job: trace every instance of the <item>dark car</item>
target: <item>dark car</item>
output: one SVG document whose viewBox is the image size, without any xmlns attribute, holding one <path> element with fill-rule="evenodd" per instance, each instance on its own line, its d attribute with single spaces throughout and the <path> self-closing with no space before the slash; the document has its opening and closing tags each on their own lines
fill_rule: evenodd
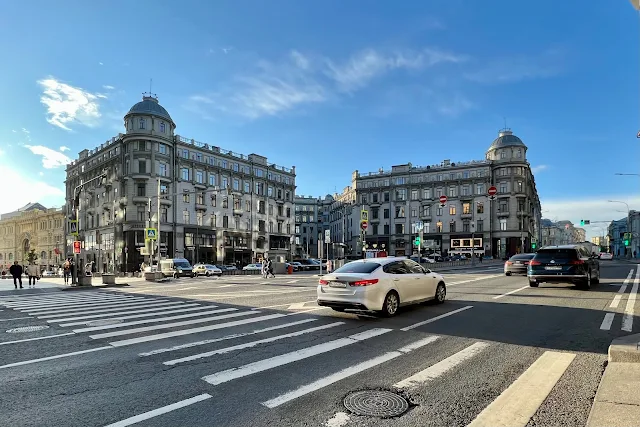
<svg viewBox="0 0 640 427">
<path fill-rule="evenodd" d="M 535 253 L 528 253 L 524 254 L 518 254 L 514 255 L 504 263 L 504 271 L 505 275 L 509 276 L 513 274 L 527 274 L 528 267 L 530 260 L 534 258 Z"/>
<path fill-rule="evenodd" d="M 598 283 L 600 278 L 600 269 L 599 260 L 581 245 L 564 245 L 562 246 L 550 246 L 541 248 L 529 263 L 527 275 L 529 280 L 529 285 L 533 287 L 538 287 L 540 283 L 548 282 L 561 283 L 572 283 L 586 289 L 590 288 L 592 284 Z"/>
</svg>

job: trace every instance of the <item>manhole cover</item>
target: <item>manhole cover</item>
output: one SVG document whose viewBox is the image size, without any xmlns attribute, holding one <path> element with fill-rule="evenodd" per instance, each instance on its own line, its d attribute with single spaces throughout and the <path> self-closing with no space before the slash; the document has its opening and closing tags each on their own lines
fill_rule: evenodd
<svg viewBox="0 0 640 427">
<path fill-rule="evenodd" d="M 10 329 L 5 332 L 9 333 L 20 333 L 33 332 L 47 329 L 50 327 L 46 325 L 38 325 L 36 326 L 32 326 L 22 327 Z"/>
<path fill-rule="evenodd" d="M 121 323 L 124 321 L 121 319 L 101 319 L 103 320 L 99 320 L 91 321 L 86 323 L 87 326 L 102 326 Z"/>
<path fill-rule="evenodd" d="M 385 418 L 395 417 L 401 415 L 409 409 L 409 402 L 403 397 L 393 392 L 381 390 L 366 390 L 354 392 L 346 396 L 343 403 L 346 409 L 357 415 L 366 416 L 371 416 Z"/>
</svg>

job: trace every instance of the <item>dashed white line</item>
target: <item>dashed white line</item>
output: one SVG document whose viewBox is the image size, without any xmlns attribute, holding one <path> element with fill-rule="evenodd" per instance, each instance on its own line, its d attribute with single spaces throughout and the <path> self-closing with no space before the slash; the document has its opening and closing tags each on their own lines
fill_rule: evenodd
<svg viewBox="0 0 640 427">
<path fill-rule="evenodd" d="M 525 289 L 529 288 L 529 286 L 527 285 L 512 291 L 496 296 L 493 297 L 493 299 L 499 299 L 512 294 L 516 293 Z"/>
<path fill-rule="evenodd" d="M 461 308 L 435 317 L 406 327 L 401 329 L 403 331 L 407 331 L 436 321 L 455 314 L 459 313 L 468 309 L 472 308 L 474 306 L 466 306 Z"/>
<path fill-rule="evenodd" d="M 637 270 L 636 276 L 632 288 L 628 297 L 624 315 L 622 321 L 622 327 L 621 329 L 627 332 L 631 332 L 633 328 L 633 323 L 635 307 L 638 289 L 640 282 L 640 265 L 638 265 Z"/>
</svg>

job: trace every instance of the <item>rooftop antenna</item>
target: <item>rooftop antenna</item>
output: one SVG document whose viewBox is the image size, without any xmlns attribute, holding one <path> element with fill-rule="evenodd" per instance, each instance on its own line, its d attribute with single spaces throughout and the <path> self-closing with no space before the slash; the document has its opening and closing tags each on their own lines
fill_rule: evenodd
<svg viewBox="0 0 640 427">
<path fill-rule="evenodd" d="M 152 83 L 153 81 L 151 77 L 149 85 L 150 89 L 148 93 L 143 93 L 144 96 L 154 97 L 157 98 L 157 95 L 153 93 L 152 92 Z"/>
</svg>

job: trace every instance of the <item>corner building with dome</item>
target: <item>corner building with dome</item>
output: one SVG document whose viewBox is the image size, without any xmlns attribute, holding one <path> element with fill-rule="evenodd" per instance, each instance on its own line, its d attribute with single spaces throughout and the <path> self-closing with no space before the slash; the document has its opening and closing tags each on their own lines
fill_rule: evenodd
<svg viewBox="0 0 640 427">
<path fill-rule="evenodd" d="M 445 160 L 437 164 L 422 166 L 407 164 L 392 166 L 390 170 L 363 173 L 355 170 L 348 191 L 355 192 L 356 213 L 351 214 L 359 217 L 360 209 L 367 210 L 369 221 L 365 237 L 366 248 L 384 248 L 389 255 L 410 255 L 418 251 L 413 242 L 419 233 L 414 224 L 422 223 L 422 253 L 458 254 L 471 255 L 473 245 L 475 254 L 502 258 L 518 253 L 529 252 L 541 242 L 541 205 L 531 167 L 527 159 L 527 145 L 509 129 L 502 129 L 497 137 L 490 145 L 483 160 L 459 161 Z M 354 230 L 351 241 L 352 255 L 361 256 L 358 230 Z M 492 199 L 487 193 L 492 185 L 498 192 Z M 442 195 L 447 195 L 447 203 L 442 207 L 439 200 Z"/>
<path fill-rule="evenodd" d="M 124 131 L 95 148 L 83 150 L 66 169 L 66 216 L 72 219 L 74 196 L 79 200 L 78 237 L 83 243 L 80 258 L 83 263 L 94 262 L 97 272 L 134 272 L 143 261 L 149 264 L 149 256 L 145 256 L 145 227 L 157 228 L 159 211 L 159 247 L 162 258 L 187 258 L 192 264 L 201 263 L 242 266 L 261 260 L 266 252 L 272 260 L 281 261 L 290 255 L 294 221 L 295 167 L 288 168 L 269 163 L 267 158 L 258 154 L 243 154 L 222 148 L 214 142 L 205 143 L 176 134 L 176 124 L 155 95 L 148 93 L 124 115 Z M 72 253 L 72 243 L 76 237 L 67 225 L 66 231 L 67 255 Z M 78 189 L 80 185 L 104 173 L 107 179 L 94 181 Z M 157 245 L 153 259 L 157 259 Z"/>
</svg>

